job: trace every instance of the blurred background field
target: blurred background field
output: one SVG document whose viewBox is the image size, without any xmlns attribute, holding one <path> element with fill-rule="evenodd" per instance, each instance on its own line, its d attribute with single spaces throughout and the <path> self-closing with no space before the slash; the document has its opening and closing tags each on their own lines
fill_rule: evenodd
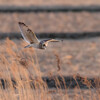
<svg viewBox="0 0 100 100">
<path fill-rule="evenodd" d="M 83 100 L 100 100 L 100 81 L 99 77 L 100 73 L 100 18 L 100 0 L 89 0 L 85 1 L 81 0 L 55 0 L 57 1 L 51 0 L 27 0 L 29 1 L 21 0 L 0 0 L 0 100 L 11 100 L 15 99 L 18 100 L 67 100 Z M 63 40 L 63 42 L 55 43 L 50 43 L 46 50 L 42 50 L 31 48 L 24 49 L 27 44 L 22 38 L 18 26 L 18 21 L 21 21 L 28 25 L 36 34 L 40 39 L 49 38 L 53 38 Z M 50 7 L 51 11 L 47 11 L 48 7 Z M 60 12 L 57 8 L 63 9 Z M 74 10 L 74 7 L 76 7 L 77 10 Z M 37 11 L 33 10 L 37 8 Z M 40 10 L 43 8 L 45 10 Z M 59 75 L 61 79 L 58 78 Z M 9 37 L 13 37 L 9 39 Z"/>
<path fill-rule="evenodd" d="M 73 12 L 75 11 L 63 12 L 60 11 L 56 12 L 37 12 L 37 13 L 33 11 L 33 12 L 14 12 L 10 13 L 8 9 L 8 12 L 0 12 L 0 24 L 1 30 L 0 28 L 0 33 L 11 33 L 15 32 L 19 33 L 19 31 L 17 23 L 18 21 L 22 21 L 26 23 L 34 32 L 39 33 L 46 33 L 50 32 L 55 33 L 59 32 L 61 33 L 66 32 L 64 33 L 73 32 L 93 32 L 97 31 L 96 32 L 100 31 L 100 12 L 89 12 L 84 10 L 81 12 Z M 96 6 L 93 8 L 99 7 L 100 0 L 95 0 L 97 1 L 92 0 L 88 0 L 85 2 L 81 0 L 75 0 L 75 3 L 74 0 L 66 1 L 68 0 L 60 0 L 56 1 L 50 0 L 51 1 L 45 0 L 36 0 L 38 1 L 31 0 L 23 2 L 25 1 L 12 0 L 8 0 L 10 1 L 8 2 L 5 0 L 4 0 L 0 2 L 0 8 L 4 8 L 6 10 L 10 7 L 12 6 L 12 10 L 15 7 L 35 7 L 42 7 L 40 6 L 46 7 L 51 6 L 51 8 L 57 6 L 66 7 L 70 8 L 76 6 L 76 7 L 80 6 L 89 6 L 91 7 Z"/>
<path fill-rule="evenodd" d="M 100 3 L 100 1 L 98 0 L 93 1 L 95 0 L 87 0 L 86 2 L 82 0 L 74 0 L 76 1 L 72 0 L 69 1 L 65 0 L 56 0 L 58 1 L 50 0 L 35 0 L 37 1 L 33 0 L 27 0 L 29 1 L 24 0 L 20 0 L 22 1 L 18 0 L 9 0 L 9 2 L 6 1 L 8 0 L 0 0 L 0 5 L 18 5 L 22 6 L 26 5 L 24 6 L 28 5 L 26 6 L 33 5 L 77 5 L 75 6 L 80 5 L 99 5 Z"/>
<path fill-rule="evenodd" d="M 51 12 L 49 13 L 45 12 L 41 13 L 43 12 L 36 13 L 32 12 L 28 13 L 20 13 L 16 12 L 18 13 L 0 13 L 0 21 L 1 19 L 0 26 L 1 28 L 0 33 L 13 33 L 13 34 L 17 32 L 18 33 L 20 32 L 18 26 L 18 21 L 21 21 L 25 23 L 36 33 L 49 33 L 47 32 L 56 33 L 73 33 L 77 32 L 75 33 L 84 32 L 96 32 L 100 31 L 100 14 L 99 12 L 95 13 L 85 12 L 78 12 L 80 13 L 76 12 L 77 13 L 71 12 L 56 12 L 58 13 Z"/>
</svg>

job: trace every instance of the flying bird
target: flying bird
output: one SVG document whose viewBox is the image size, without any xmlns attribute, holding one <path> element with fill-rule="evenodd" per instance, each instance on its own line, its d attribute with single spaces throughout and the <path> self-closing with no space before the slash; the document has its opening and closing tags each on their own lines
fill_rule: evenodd
<svg viewBox="0 0 100 100">
<path fill-rule="evenodd" d="M 59 40 L 51 39 L 41 40 L 41 41 L 37 39 L 36 35 L 35 34 L 27 25 L 22 22 L 18 22 L 19 28 L 21 32 L 22 36 L 24 39 L 29 45 L 25 46 L 24 48 L 32 47 L 40 49 L 46 49 L 47 46 L 49 42 L 59 42 Z"/>
</svg>

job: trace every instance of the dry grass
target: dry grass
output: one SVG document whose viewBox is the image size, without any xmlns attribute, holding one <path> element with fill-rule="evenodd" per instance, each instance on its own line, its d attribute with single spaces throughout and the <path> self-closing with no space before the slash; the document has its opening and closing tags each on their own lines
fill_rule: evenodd
<svg viewBox="0 0 100 100">
<path fill-rule="evenodd" d="M 18 48 L 19 46 L 17 45 L 12 41 L 8 39 L 7 38 L 4 42 L 6 43 L 0 47 L 0 79 L 4 79 L 6 84 L 5 85 L 6 88 L 3 87 L 0 82 L 0 100 L 68 100 L 72 99 L 77 100 L 92 100 L 93 97 L 93 100 L 99 100 L 100 98 L 100 93 L 99 89 L 96 89 L 93 93 L 90 87 L 91 84 L 90 83 L 86 78 L 83 79 L 85 84 L 89 87 L 89 90 L 87 94 L 89 97 L 86 96 L 80 88 L 77 81 L 77 87 L 72 91 L 74 91 L 73 94 L 75 95 L 70 95 L 69 90 L 66 86 L 65 81 L 62 75 L 58 71 L 58 75 L 60 75 L 63 81 L 63 82 L 65 89 L 64 91 L 63 89 L 62 91 L 60 82 L 57 77 L 55 77 L 56 89 L 54 90 L 50 90 L 47 85 L 42 79 L 43 75 L 39 67 L 37 56 L 34 49 L 32 48 L 26 49 Z M 56 52 L 55 54 L 56 58 L 57 62 L 56 61 L 59 71 L 60 69 L 60 59 L 58 54 Z M 52 72 L 48 74 L 49 79 L 50 78 L 52 78 L 53 74 Z M 99 88 L 99 85 L 98 80 L 94 80 L 97 84 L 97 88 Z M 12 81 L 13 78 L 16 82 L 15 83 L 15 85 Z M 76 77 L 74 74 L 73 78 L 76 79 Z M 26 44 L 22 43 L 21 46 L 22 46 Z M 32 82 L 34 85 L 29 84 Z"/>
</svg>

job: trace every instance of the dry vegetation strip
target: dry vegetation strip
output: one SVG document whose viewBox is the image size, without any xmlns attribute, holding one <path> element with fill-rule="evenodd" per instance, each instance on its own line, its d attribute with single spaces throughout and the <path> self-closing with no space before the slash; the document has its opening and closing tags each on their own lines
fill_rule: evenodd
<svg viewBox="0 0 100 100">
<path fill-rule="evenodd" d="M 12 41 L 8 39 L 6 39 L 4 44 L 5 44 L 0 47 L 1 48 L 0 57 L 0 78 L 7 80 L 8 83 L 6 84 L 4 84 L 10 88 L 5 88 L 5 91 L 1 86 L 0 89 L 0 99 L 3 100 L 18 100 L 16 99 L 23 100 L 44 100 L 54 100 L 55 98 L 54 93 L 56 93 L 61 97 L 58 99 L 63 99 L 65 100 L 66 98 L 69 100 L 70 96 L 68 92 L 70 90 L 66 87 L 65 82 L 65 81 L 61 74 L 58 71 L 58 75 L 62 76 L 60 81 L 57 76 L 54 78 L 52 77 L 56 71 L 49 73 L 48 72 L 48 77 L 52 79 L 53 78 L 55 82 L 55 85 L 57 89 L 54 91 L 49 91 L 49 89 L 47 83 L 42 79 L 43 75 L 40 69 L 38 61 L 35 50 L 31 48 L 27 49 L 18 49 L 18 46 Z M 76 86 L 74 90 L 74 94 L 72 97 L 73 99 L 78 98 L 75 100 L 85 99 L 84 94 L 80 88 L 80 86 L 77 81 L 76 78 L 81 78 L 81 80 L 89 89 L 87 100 L 90 98 L 94 98 L 94 100 L 96 100 L 100 99 L 100 93 L 99 88 L 100 86 L 99 79 L 97 79 L 95 80 L 96 86 L 98 88 L 94 89 L 94 93 L 92 90 L 90 87 L 92 86 L 91 82 L 85 78 L 78 76 L 74 75 L 73 77 L 76 82 Z M 64 93 L 61 89 L 63 83 L 65 87 L 65 91 Z M 15 87 L 13 83 L 13 81 L 12 83 L 12 78 L 15 79 L 16 83 Z M 34 82 L 34 86 L 31 84 L 30 86 L 30 82 Z M 25 45 L 26 44 L 22 43 L 21 46 Z M 94 94 L 92 95 L 93 92 Z M 6 81 L 4 82 L 6 83 Z"/>
<path fill-rule="evenodd" d="M 100 73 L 99 72 L 100 58 L 100 39 L 98 38 L 93 38 L 89 39 L 69 40 L 63 40 L 63 42 L 55 43 L 49 43 L 49 45 L 46 50 L 41 50 L 35 49 L 35 51 L 37 55 L 40 68 L 43 73 L 43 76 L 49 75 L 46 73 L 53 72 L 55 72 L 56 73 L 54 73 L 55 77 L 57 75 L 58 65 L 60 65 L 60 71 L 63 75 L 64 76 L 73 76 L 71 75 L 76 74 L 78 73 L 82 75 L 80 76 L 94 77 L 94 76 L 98 77 Z M 20 44 L 22 44 L 24 40 L 18 40 L 14 39 L 16 40 L 13 40 L 15 44 L 16 43 L 18 50 L 19 53 L 21 49 L 22 50 L 29 51 L 27 50 L 29 49 L 24 49 L 24 48 L 27 44 L 25 41 L 23 45 Z M 0 43 L 1 49 L 0 47 L 0 52 L 1 54 L 6 50 L 5 40 L 2 40 Z M 24 61 L 24 59 L 27 63 L 29 59 L 24 57 L 22 57 L 22 61 Z M 34 52 L 32 51 L 30 53 L 33 58 L 34 58 Z M 57 57 L 55 56 L 55 52 L 56 52 L 60 60 L 60 63 Z M 12 48 L 15 50 L 16 50 L 13 45 L 12 44 Z M 30 48 L 29 50 L 32 50 L 33 48 Z M 25 51 L 24 53 L 26 54 Z M 4 45 L 5 47 L 3 47 Z"/>
</svg>

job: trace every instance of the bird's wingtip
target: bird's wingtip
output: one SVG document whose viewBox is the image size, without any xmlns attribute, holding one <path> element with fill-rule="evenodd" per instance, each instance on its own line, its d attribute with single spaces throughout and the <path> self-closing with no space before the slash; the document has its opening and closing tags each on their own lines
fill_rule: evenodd
<svg viewBox="0 0 100 100">
<path fill-rule="evenodd" d="M 22 24 L 24 22 L 18 22 L 18 24 Z"/>
<path fill-rule="evenodd" d="M 23 22 L 18 22 L 19 25 L 25 25 L 26 26 Z"/>
</svg>

